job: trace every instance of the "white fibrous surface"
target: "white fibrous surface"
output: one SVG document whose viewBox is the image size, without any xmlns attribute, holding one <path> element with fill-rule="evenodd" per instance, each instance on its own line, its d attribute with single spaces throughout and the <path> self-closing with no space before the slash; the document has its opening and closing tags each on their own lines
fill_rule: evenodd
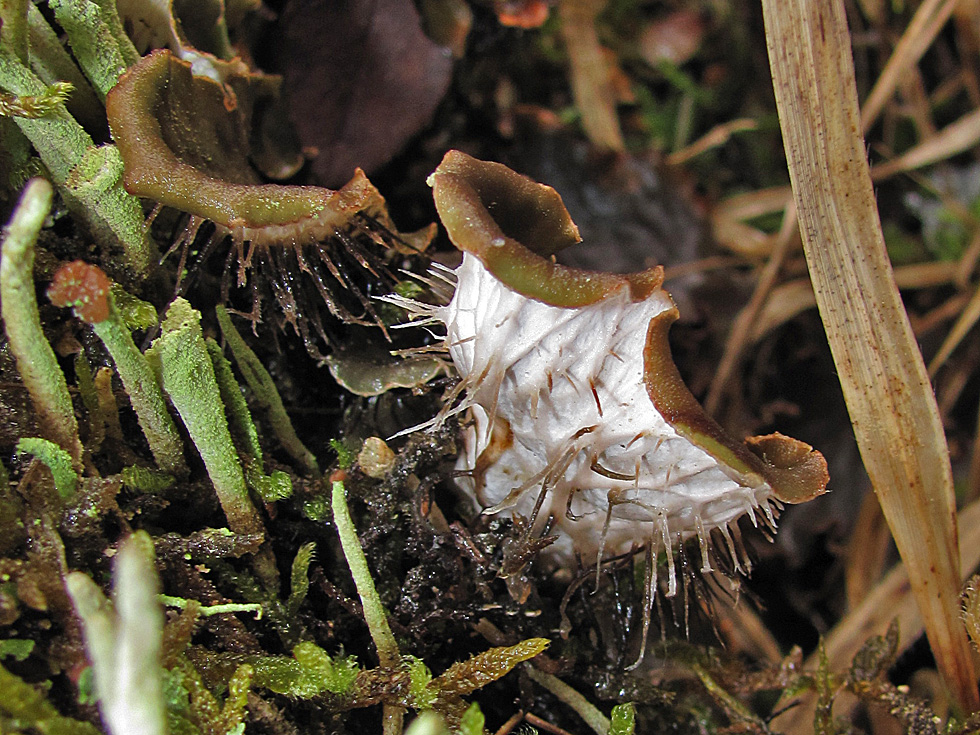
<svg viewBox="0 0 980 735">
<path fill-rule="evenodd" d="M 472 415 L 457 468 L 467 473 L 459 482 L 489 512 L 515 513 L 534 518 L 537 530 L 553 515 L 560 538 L 548 553 L 570 556 L 574 551 L 592 561 L 648 544 L 667 550 L 696 535 L 701 541 L 703 567 L 707 565 L 708 534 L 717 527 L 728 541 L 730 529 L 741 515 L 763 513 L 771 521 L 771 487 L 763 481 L 751 488 L 740 483 L 745 480 L 673 429 L 654 407 L 644 382 L 643 351 L 650 319 L 674 306 L 667 293 L 658 288 L 644 301 L 632 302 L 627 287 L 594 304 L 578 308 L 554 307 L 515 292 L 494 277 L 474 255 L 467 253 L 456 273 L 456 292 L 448 306 L 427 312 L 446 324 L 448 348 L 467 392 L 461 403 Z M 543 492 L 542 504 L 535 515 L 533 510 Z"/>
</svg>

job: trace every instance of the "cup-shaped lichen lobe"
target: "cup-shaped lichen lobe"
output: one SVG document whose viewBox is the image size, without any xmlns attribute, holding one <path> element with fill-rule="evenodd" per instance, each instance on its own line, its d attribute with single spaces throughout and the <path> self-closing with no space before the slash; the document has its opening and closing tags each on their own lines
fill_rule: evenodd
<svg viewBox="0 0 980 735">
<path fill-rule="evenodd" d="M 473 251 L 489 241 L 480 233 L 490 233 L 490 244 L 495 233 L 522 243 L 533 243 L 534 253 L 547 257 L 581 240 L 578 230 L 565 209 L 560 196 L 553 188 L 536 183 L 501 164 L 480 161 L 458 151 L 449 151 L 430 180 L 441 215 L 453 220 L 444 224 L 458 233 L 463 218 L 471 220 L 475 229 L 470 241 Z"/>
<path fill-rule="evenodd" d="M 224 84 L 193 74 L 191 64 L 162 49 L 147 55 L 125 73 L 107 98 L 107 112 L 113 136 L 125 162 L 125 185 L 129 192 L 210 220 L 244 240 L 267 245 L 295 241 L 304 242 L 331 237 L 360 212 L 380 218 L 387 224 L 383 197 L 359 169 L 343 188 L 336 191 L 316 186 L 263 184 L 249 162 L 249 143 L 253 107 L 278 93 L 277 79 L 243 69 L 229 72 Z"/>
<path fill-rule="evenodd" d="M 467 449 L 458 469 L 482 469 L 470 484 L 483 505 L 509 507 L 523 515 L 531 515 L 542 482 L 550 486 L 538 517 L 555 516 L 566 534 L 559 546 L 594 555 L 602 544 L 608 551 L 623 551 L 665 525 L 683 539 L 696 534 L 699 523 L 724 525 L 766 501 L 769 491 L 760 476 L 755 486 L 744 487 L 711 455 L 679 434 L 651 405 L 644 381 L 642 355 L 648 322 L 673 305 L 662 289 L 641 302 L 633 302 L 625 288 L 587 308 L 573 309 L 549 305 L 517 294 L 487 271 L 473 255 L 465 255 L 456 294 L 479 293 L 477 301 L 454 299 L 447 310 L 452 358 L 458 367 L 469 366 L 475 423 L 466 436 Z M 511 441 L 502 450 L 493 437 L 507 426 Z M 480 459 L 490 446 L 495 454 L 492 464 Z"/>
<path fill-rule="evenodd" d="M 501 164 L 479 161 L 457 151 L 450 151 L 430 179 L 437 210 L 455 245 L 461 250 L 472 253 L 499 279 L 521 294 L 557 306 L 572 308 L 594 303 L 626 285 L 636 299 L 644 298 L 661 285 L 663 275 L 660 266 L 628 276 L 586 271 L 557 265 L 550 257 L 561 250 L 580 241 L 579 233 L 555 190 L 516 173 Z"/>
<path fill-rule="evenodd" d="M 665 333 L 678 312 L 663 287 L 660 267 L 630 276 L 587 272 L 561 266 L 546 257 L 578 237 L 557 193 L 497 164 L 484 163 L 455 152 L 448 154 L 432 178 L 437 208 L 453 242 L 465 253 L 453 301 L 442 311 L 450 353 L 463 378 L 474 418 L 458 468 L 473 476 L 465 482 L 485 507 L 536 516 L 540 529 L 550 514 L 567 533 L 563 546 L 588 554 L 622 550 L 657 536 L 668 544 L 726 528 L 744 514 L 762 514 L 771 521 L 770 500 L 797 502 L 823 492 L 827 479 L 824 459 L 805 444 L 777 435 L 759 439 L 779 460 L 775 464 L 730 438 L 703 410 L 682 381 L 671 357 Z M 540 236 L 544 245 L 520 242 L 513 234 Z M 789 473 L 793 482 L 784 493 L 773 487 Z"/>
<path fill-rule="evenodd" d="M 146 55 L 123 76 L 106 101 L 110 126 L 125 163 L 125 184 L 128 191 L 190 214 L 193 220 L 178 241 L 189 250 L 201 223 L 208 219 L 218 227 L 210 242 L 199 249 L 206 254 L 229 233 L 236 248 L 222 279 L 222 300 L 231 298 L 234 273 L 237 287 L 248 286 L 253 322 L 262 321 L 262 303 L 276 305 L 278 327 L 293 326 L 314 358 L 322 361 L 324 346 L 336 342 L 332 327 L 337 321 L 386 328 L 369 295 L 392 290 L 399 278 L 388 269 L 391 253 L 422 252 L 435 232 L 429 227 L 414 233 L 399 233 L 388 214 L 383 196 L 359 169 L 341 189 L 263 183 L 251 165 L 249 144 L 255 108 L 278 93 L 278 81 L 230 63 L 222 83 L 194 74 L 190 65 L 164 50 Z M 204 255 L 187 265 L 192 279 Z"/>
<path fill-rule="evenodd" d="M 240 75 L 239 83 L 225 87 L 208 78 L 193 75 L 191 65 L 163 50 L 150 53 L 127 71 L 107 98 L 107 111 L 113 136 L 125 162 L 125 187 L 130 192 L 206 218 L 230 230 L 238 222 L 247 222 L 256 227 L 293 222 L 322 210 L 322 192 L 312 187 L 288 187 L 259 184 L 259 178 L 248 163 L 248 130 L 253 88 L 260 85 L 261 76 Z"/>
</svg>

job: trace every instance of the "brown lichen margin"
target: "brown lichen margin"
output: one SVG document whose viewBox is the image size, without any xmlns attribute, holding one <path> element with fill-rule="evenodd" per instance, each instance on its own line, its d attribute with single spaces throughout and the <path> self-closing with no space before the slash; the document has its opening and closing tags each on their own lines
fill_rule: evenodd
<svg viewBox="0 0 980 735">
<path fill-rule="evenodd" d="M 331 235 L 355 213 L 384 201 L 360 170 L 340 191 L 310 186 L 263 185 L 225 181 L 180 160 L 165 142 L 156 112 L 165 102 L 168 89 L 179 77 L 184 88 L 194 85 L 199 95 L 221 99 L 224 93 L 219 85 L 209 80 L 192 76 L 190 66 L 165 50 L 157 50 L 144 57 L 124 73 L 107 97 L 106 108 L 112 134 L 125 162 L 124 186 L 130 194 L 146 197 L 189 213 L 204 217 L 228 229 L 239 239 L 262 243 L 290 237 L 314 239 Z"/>
<path fill-rule="evenodd" d="M 684 383 L 672 358 L 668 338 L 669 327 L 679 316 L 676 307 L 655 316 L 649 324 L 644 352 L 644 381 L 653 405 L 676 431 L 736 473 L 744 484 L 754 488 L 763 479 L 770 485 L 777 500 L 788 503 L 800 503 L 811 499 L 825 492 L 829 477 L 826 461 L 822 454 L 805 443 L 777 433 L 764 436 L 749 437 L 744 443 L 737 442 L 712 418 L 706 413 Z"/>
<path fill-rule="evenodd" d="M 549 256 L 581 240 L 578 229 L 572 221 L 559 195 L 553 188 L 536 182 L 498 163 L 481 161 L 456 150 L 448 152 L 428 181 L 433 190 L 437 211 L 454 245 L 461 250 L 474 254 L 494 276 L 514 291 L 553 306 L 575 308 L 593 304 L 627 287 L 633 301 L 643 300 L 662 285 L 663 269 L 659 266 L 635 274 L 623 275 L 586 271 L 556 264 Z"/>
</svg>

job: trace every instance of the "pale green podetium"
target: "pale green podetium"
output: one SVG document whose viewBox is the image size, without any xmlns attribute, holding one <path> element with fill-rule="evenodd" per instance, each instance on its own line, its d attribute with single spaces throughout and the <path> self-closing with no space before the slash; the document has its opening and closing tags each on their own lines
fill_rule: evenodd
<svg viewBox="0 0 980 735">
<path fill-rule="evenodd" d="M 111 293 L 108 297 L 110 306 L 108 319 L 92 325 L 95 332 L 105 345 L 114 362 L 158 466 L 164 472 L 178 476 L 186 476 L 188 470 L 184 459 L 182 442 L 168 410 L 159 385 L 146 359 L 136 346 L 128 329 L 121 319 Z"/>
<path fill-rule="evenodd" d="M 21 376 L 33 402 L 42 433 L 70 454 L 75 471 L 81 471 L 83 451 L 65 377 L 41 328 L 33 278 L 34 248 L 37 237 L 51 207 L 53 193 L 51 185 L 43 179 L 34 179 L 26 187 L 13 217 L 6 228 L 0 260 L 0 302 L 5 330 Z"/>
<path fill-rule="evenodd" d="M 170 306 L 162 326 L 162 334 L 154 342 L 147 355 L 160 377 L 163 388 L 176 408 L 204 462 L 232 532 L 264 536 L 263 524 L 248 495 L 242 468 L 230 434 L 214 371 L 200 325 L 200 313 L 192 308 L 186 300 L 178 298 Z"/>
<path fill-rule="evenodd" d="M 77 489 L 79 478 L 73 467 L 69 453 L 54 443 L 44 439 L 35 437 L 26 437 L 20 439 L 17 444 L 17 454 L 30 454 L 46 465 L 53 477 L 55 488 L 62 500 L 66 501 L 73 498 Z"/>
<path fill-rule="evenodd" d="M 163 628 L 163 613 L 158 601 L 159 583 L 153 560 L 153 541 L 145 531 L 138 531 L 121 545 L 114 565 L 112 606 L 91 578 L 79 571 L 67 575 L 66 586 L 81 621 L 88 657 L 92 661 L 100 710 L 110 735 L 164 735 L 167 731 L 163 692 L 163 671 L 160 658 Z"/>
<path fill-rule="evenodd" d="M 64 267 L 56 273 L 54 283 L 48 294 L 54 304 L 65 306 L 72 306 L 77 317 L 88 323 L 105 346 L 115 365 L 157 465 L 163 472 L 183 478 L 189 473 L 183 455 L 183 443 L 168 410 L 161 388 L 147 360 L 135 344 L 129 329 L 116 306 L 113 293 L 107 291 L 104 295 L 106 309 L 102 311 L 86 308 L 92 306 L 83 295 L 69 294 L 71 288 L 59 288 L 69 267 Z M 76 262 L 74 272 L 86 267 Z M 106 318 L 96 320 L 93 312 Z M 99 271 L 93 266 L 87 266 L 88 270 Z M 69 302 L 68 298 L 78 298 L 75 303 Z"/>
<path fill-rule="evenodd" d="M 269 423 L 282 446 L 296 462 L 312 475 L 318 474 L 319 470 L 315 457 L 300 440 L 293 427 L 271 376 L 234 327 L 225 307 L 219 305 L 216 309 L 216 314 L 222 334 L 231 352 L 240 371 L 259 405 L 266 413 Z"/>
</svg>

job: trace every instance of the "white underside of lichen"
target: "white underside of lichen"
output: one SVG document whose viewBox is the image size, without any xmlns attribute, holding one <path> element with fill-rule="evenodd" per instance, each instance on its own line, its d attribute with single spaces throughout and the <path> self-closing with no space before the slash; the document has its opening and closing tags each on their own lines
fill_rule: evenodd
<svg viewBox="0 0 980 735">
<path fill-rule="evenodd" d="M 659 289 L 643 302 L 631 302 L 627 288 L 594 305 L 572 309 L 552 306 L 518 294 L 496 279 L 477 258 L 467 253 L 456 273 L 457 287 L 449 306 L 427 311 L 446 325 L 448 350 L 462 379 L 461 402 L 471 416 L 457 468 L 465 473 L 458 483 L 487 510 L 531 517 L 540 495 L 545 494 L 535 522 L 539 532 L 551 515 L 559 538 L 549 553 L 569 559 L 574 552 L 591 561 L 645 545 L 667 550 L 694 536 L 701 540 L 702 566 L 707 566 L 710 531 L 719 528 L 731 549 L 729 529 L 746 513 L 755 521 L 758 512 L 771 522 L 769 484 L 747 487 L 741 477 L 674 430 L 655 409 L 644 384 L 642 355 L 650 319 L 673 306 L 668 294 Z M 495 460 L 481 473 L 474 475 L 480 455 L 495 441 Z M 506 426 L 512 434 L 507 445 Z"/>
</svg>

